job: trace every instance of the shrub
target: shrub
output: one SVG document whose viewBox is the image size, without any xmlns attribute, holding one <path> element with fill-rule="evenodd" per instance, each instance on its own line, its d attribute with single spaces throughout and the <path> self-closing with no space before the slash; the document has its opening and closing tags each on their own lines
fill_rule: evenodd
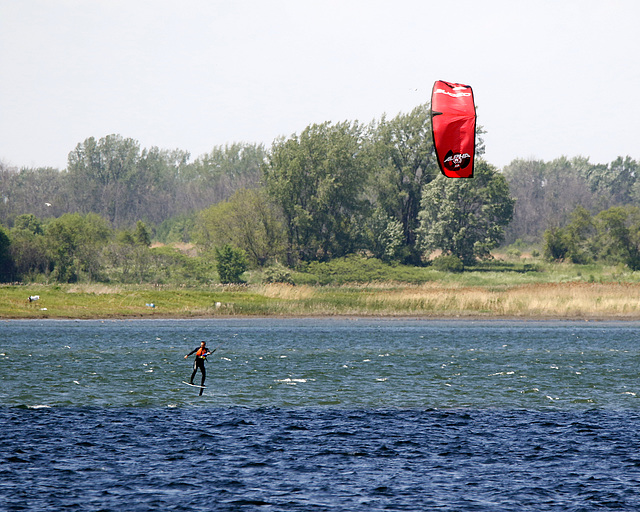
<svg viewBox="0 0 640 512">
<path fill-rule="evenodd" d="M 264 270 L 264 283 L 276 283 L 295 284 L 291 274 L 290 270 L 282 265 L 275 265 Z"/>
<path fill-rule="evenodd" d="M 560 261 L 565 259 L 570 250 L 568 237 L 566 233 L 563 229 L 554 227 L 546 230 L 544 233 L 544 257 L 549 261 Z"/>
<path fill-rule="evenodd" d="M 459 273 L 464 271 L 464 265 L 461 259 L 454 255 L 443 255 L 434 259 L 432 263 L 433 268 L 444 272 L 448 272 Z"/>
<path fill-rule="evenodd" d="M 333 284 L 380 282 L 395 281 L 413 283 L 423 283 L 428 279 L 424 268 L 394 264 L 385 263 L 375 258 L 369 258 L 359 255 L 351 255 L 346 257 L 334 259 L 328 262 L 313 262 L 305 265 L 299 273 L 295 273 L 292 277 L 296 284 L 318 284 L 322 285 Z"/>
<path fill-rule="evenodd" d="M 240 277 L 248 268 L 245 252 L 241 249 L 236 248 L 228 244 L 215 249 L 216 257 L 216 268 L 218 272 L 221 284 L 237 284 L 245 282 Z"/>
</svg>

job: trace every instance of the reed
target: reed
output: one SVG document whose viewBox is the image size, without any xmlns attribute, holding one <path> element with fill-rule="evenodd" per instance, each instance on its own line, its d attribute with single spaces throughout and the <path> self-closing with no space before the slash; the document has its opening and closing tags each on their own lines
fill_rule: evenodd
<svg viewBox="0 0 640 512">
<path fill-rule="evenodd" d="M 442 316 L 467 316 L 474 315 L 504 317 L 563 317 L 570 318 L 594 316 L 595 317 L 640 318 L 640 284 L 604 283 L 546 283 L 522 285 L 501 290 L 489 288 L 456 286 L 452 287 L 439 287 L 431 285 L 379 291 L 366 297 L 366 304 L 369 309 L 388 314 L 418 314 Z"/>
<path fill-rule="evenodd" d="M 266 284 L 254 286 L 253 289 L 256 293 L 264 295 L 266 297 L 284 300 L 287 301 L 295 301 L 304 300 L 312 298 L 315 294 L 314 288 L 308 285 L 296 286 L 285 284 Z"/>
</svg>

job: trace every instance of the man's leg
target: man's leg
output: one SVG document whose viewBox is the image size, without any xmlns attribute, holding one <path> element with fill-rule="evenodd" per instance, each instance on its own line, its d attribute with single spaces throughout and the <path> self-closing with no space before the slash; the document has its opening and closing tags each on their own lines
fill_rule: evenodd
<svg viewBox="0 0 640 512">
<path fill-rule="evenodd" d="M 194 362 L 193 371 L 191 375 L 190 382 L 192 385 L 194 382 L 194 378 L 197 372 L 198 366 L 197 367 L 197 362 Z"/>
</svg>

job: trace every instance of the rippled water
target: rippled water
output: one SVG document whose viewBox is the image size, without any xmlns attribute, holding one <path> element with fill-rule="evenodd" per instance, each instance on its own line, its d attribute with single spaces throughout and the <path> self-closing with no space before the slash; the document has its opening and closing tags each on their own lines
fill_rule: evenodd
<svg viewBox="0 0 640 512">
<path fill-rule="evenodd" d="M 0 323 L 0 510 L 471 510 L 561 510 L 640 509 L 640 414 L 638 371 L 640 348 L 637 323 L 378 320 L 243 320 L 135 321 L 11 321 Z M 200 397 L 197 389 L 181 384 L 191 374 L 191 362 L 182 358 L 204 339 L 217 352 L 208 358 L 207 388 Z"/>
</svg>

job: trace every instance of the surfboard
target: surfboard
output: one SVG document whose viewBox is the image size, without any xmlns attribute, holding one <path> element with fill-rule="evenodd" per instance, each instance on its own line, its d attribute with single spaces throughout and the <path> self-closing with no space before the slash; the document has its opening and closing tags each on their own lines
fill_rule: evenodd
<svg viewBox="0 0 640 512">
<path fill-rule="evenodd" d="M 182 383 L 183 383 L 190 386 L 199 388 L 203 389 L 207 387 L 206 386 L 202 386 L 194 384 L 188 383 L 190 382 L 182 381 Z"/>
</svg>

